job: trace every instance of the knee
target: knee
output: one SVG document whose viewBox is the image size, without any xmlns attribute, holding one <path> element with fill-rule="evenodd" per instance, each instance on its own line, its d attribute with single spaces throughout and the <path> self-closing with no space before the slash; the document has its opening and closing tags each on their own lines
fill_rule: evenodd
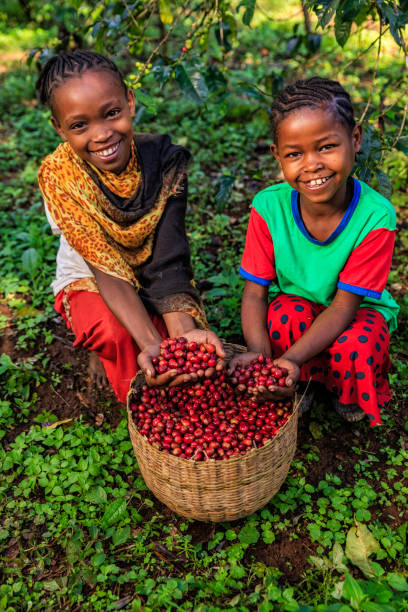
<svg viewBox="0 0 408 612">
<path fill-rule="evenodd" d="M 289 329 L 289 336 L 297 337 L 305 332 L 312 323 L 321 310 L 317 305 L 303 298 L 291 295 L 282 294 L 269 303 L 267 317 L 269 330 L 278 329 Z"/>
</svg>

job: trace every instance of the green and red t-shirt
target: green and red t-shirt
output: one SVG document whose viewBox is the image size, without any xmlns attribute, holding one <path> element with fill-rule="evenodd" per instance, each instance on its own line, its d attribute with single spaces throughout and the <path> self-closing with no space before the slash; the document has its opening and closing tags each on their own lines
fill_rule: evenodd
<svg viewBox="0 0 408 612">
<path fill-rule="evenodd" d="M 315 240 L 308 232 L 301 218 L 299 207 L 299 194 L 286 183 L 269 187 L 258 193 L 253 200 L 240 272 L 243 277 L 253 282 L 269 287 L 273 296 L 279 293 L 294 294 L 327 306 L 331 303 L 338 288 L 364 296 L 361 306 L 373 307 L 384 315 L 391 332 L 396 328 L 396 320 L 399 307 L 385 287 L 390 268 L 396 229 L 396 214 L 390 202 L 363 182 L 354 179 L 354 191 L 352 199 L 335 231 L 324 241 Z"/>
</svg>

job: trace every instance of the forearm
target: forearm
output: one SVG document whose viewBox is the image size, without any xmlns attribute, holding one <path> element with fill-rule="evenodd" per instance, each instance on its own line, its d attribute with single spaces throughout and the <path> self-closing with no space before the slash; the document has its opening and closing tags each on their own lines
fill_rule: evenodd
<svg viewBox="0 0 408 612">
<path fill-rule="evenodd" d="M 150 345 L 160 342 L 161 338 L 134 287 L 127 282 L 104 273 L 90 266 L 95 276 L 99 291 L 102 298 L 109 309 L 130 334 L 141 350 Z"/>
<path fill-rule="evenodd" d="M 188 332 L 197 328 L 193 317 L 183 312 L 169 312 L 162 315 L 165 322 L 168 331 L 169 337 L 173 338 L 182 336 Z"/>
<path fill-rule="evenodd" d="M 267 329 L 267 312 L 268 308 L 267 297 L 267 290 L 264 291 L 260 289 L 258 293 L 250 292 L 245 289 L 242 297 L 241 316 L 241 321 L 243 333 L 249 351 L 271 356 L 271 345 Z"/>
<path fill-rule="evenodd" d="M 349 293 L 345 300 L 343 295 L 338 299 L 334 299 L 331 305 L 318 316 L 310 327 L 282 356 L 284 358 L 294 362 L 299 366 L 329 347 L 342 333 L 354 318 L 362 299 L 361 296 L 357 296 Z"/>
</svg>

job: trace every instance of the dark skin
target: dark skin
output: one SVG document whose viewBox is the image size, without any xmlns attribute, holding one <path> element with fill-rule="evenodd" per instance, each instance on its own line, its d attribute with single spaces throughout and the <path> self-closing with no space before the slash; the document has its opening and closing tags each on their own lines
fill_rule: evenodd
<svg viewBox="0 0 408 612">
<path fill-rule="evenodd" d="M 155 375 L 152 359 L 159 355 L 162 338 L 156 329 L 142 301 L 133 286 L 122 280 L 111 276 L 88 264 L 95 276 L 99 291 L 103 300 L 111 311 L 133 338 L 141 351 L 138 357 L 138 364 L 145 374 L 147 384 L 154 386 L 168 385 L 172 386 L 192 383 L 197 380 L 197 374 L 187 374 L 177 375 L 177 370 L 171 370 L 161 375 Z M 162 315 L 170 337 L 186 337 L 188 341 L 195 341 L 199 343 L 212 343 L 216 348 L 216 353 L 219 358 L 216 369 L 220 370 L 224 367 L 223 360 L 225 353 L 220 340 L 214 332 L 197 329 L 193 318 L 188 314 L 181 312 L 173 312 Z M 207 372 L 208 376 L 213 372 Z"/>
<path fill-rule="evenodd" d="M 72 148 L 80 157 L 100 170 L 119 174 L 125 170 L 130 158 L 133 135 L 132 117 L 135 111 L 134 93 L 130 90 L 125 91 L 118 77 L 107 70 L 96 70 L 90 69 L 63 81 L 53 91 L 52 100 L 53 114 L 51 121 L 56 130 L 64 141 L 68 141 Z M 102 272 L 87 262 L 95 276 L 99 291 L 104 302 L 133 338 L 141 351 L 138 357 L 138 364 L 145 373 L 148 385 L 173 385 L 194 382 L 197 378 L 196 374 L 184 374 L 180 376 L 173 370 L 156 377 L 151 359 L 159 355 L 161 338 L 136 290 L 131 284 Z M 197 329 L 192 317 L 182 312 L 173 312 L 162 315 L 170 337 L 184 336 L 190 341 L 214 344 L 219 359 L 216 369 L 222 369 L 225 355 L 221 342 L 214 332 Z M 100 363 L 94 353 L 90 361 L 91 378 L 103 386 L 105 380 Z"/>
<path fill-rule="evenodd" d="M 352 197 L 352 184 L 349 178 L 354 163 L 355 155 L 361 148 L 361 127 L 357 125 L 352 129 L 342 124 L 332 112 L 326 109 L 307 108 L 289 114 L 279 123 L 276 143 L 271 146 L 271 152 L 277 160 L 288 183 L 298 191 L 300 213 L 304 224 L 310 236 L 320 241 L 325 241 L 339 225 Z M 293 394 L 300 375 L 300 366 L 326 349 L 344 330 L 354 318 L 362 302 L 363 296 L 338 289 L 331 303 L 314 321 L 308 330 L 280 357 L 273 361 L 275 365 L 287 369 L 286 387 L 259 387 L 255 393 L 255 398 L 261 400 L 284 398 Z M 241 314 L 242 329 L 248 346 L 249 353 L 235 357 L 230 364 L 230 371 L 237 365 L 246 365 L 260 353 L 271 357 L 271 345 L 267 329 L 268 287 L 246 280 L 242 299 Z"/>
<path fill-rule="evenodd" d="M 363 297 L 339 289 L 329 307 L 318 316 L 310 327 L 293 346 L 288 349 L 280 358 L 274 360 L 274 364 L 289 371 L 286 380 L 286 387 L 271 386 L 267 388 L 260 386 L 255 393 L 255 397 L 260 400 L 285 398 L 293 395 L 300 373 L 300 366 L 332 344 L 335 340 L 353 320 L 362 301 Z M 248 345 L 248 353 L 235 357 L 230 364 L 230 371 L 237 365 L 246 365 L 261 353 L 267 356 L 271 356 L 271 346 L 266 324 L 268 304 L 267 287 L 246 280 L 242 299 L 241 318 L 243 333 Z"/>
</svg>

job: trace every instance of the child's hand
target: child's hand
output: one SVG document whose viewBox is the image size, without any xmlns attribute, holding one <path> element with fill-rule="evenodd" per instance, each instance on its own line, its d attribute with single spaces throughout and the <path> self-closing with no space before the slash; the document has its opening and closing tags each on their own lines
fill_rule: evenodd
<svg viewBox="0 0 408 612">
<path fill-rule="evenodd" d="M 190 342 L 194 341 L 200 344 L 213 344 L 216 350 L 216 354 L 218 358 L 216 367 L 215 368 L 216 371 L 222 370 L 225 366 L 224 360 L 226 356 L 221 340 L 218 337 L 214 332 L 207 330 L 194 329 L 182 335 Z M 206 371 L 206 375 L 209 376 L 214 373 L 214 369 L 209 367 Z"/>
<path fill-rule="evenodd" d="M 146 346 L 137 359 L 139 366 L 145 375 L 146 383 L 150 386 L 167 386 L 171 387 L 179 385 L 185 385 L 194 383 L 200 378 L 196 373 L 190 373 L 178 374 L 176 369 L 169 370 L 163 374 L 156 374 L 152 361 L 153 357 L 158 357 L 160 353 L 160 343 Z M 216 354 L 219 358 L 215 368 L 207 368 L 205 371 L 205 377 L 211 377 L 215 370 L 222 370 L 224 367 L 225 352 L 221 342 L 214 332 L 204 330 L 194 329 L 182 335 L 190 342 L 194 341 L 200 344 L 213 344 L 216 350 Z"/>
<path fill-rule="evenodd" d="M 260 386 L 255 389 L 253 396 L 256 401 L 263 401 L 288 398 L 293 395 L 296 388 L 296 384 L 300 375 L 300 369 L 296 363 L 282 357 L 273 361 L 273 365 L 289 370 L 285 380 L 285 386 L 280 387 L 275 385 L 267 387 Z"/>
<path fill-rule="evenodd" d="M 137 361 L 140 368 L 144 373 L 147 385 L 152 386 L 172 386 L 185 384 L 197 380 L 197 374 L 186 374 L 178 375 L 176 369 L 169 370 L 163 374 L 157 374 L 153 365 L 152 360 L 154 357 L 158 357 L 160 353 L 160 343 L 149 345 L 138 355 Z"/>
<path fill-rule="evenodd" d="M 258 357 L 259 353 L 255 352 L 244 352 L 246 353 L 241 353 L 234 356 L 230 361 L 228 367 L 228 373 L 231 374 L 238 367 L 244 367 L 244 368 L 248 365 Z"/>
</svg>

